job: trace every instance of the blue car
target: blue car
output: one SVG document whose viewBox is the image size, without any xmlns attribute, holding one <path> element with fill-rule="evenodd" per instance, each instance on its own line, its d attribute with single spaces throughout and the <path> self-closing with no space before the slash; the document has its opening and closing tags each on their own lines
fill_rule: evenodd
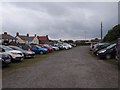
<svg viewBox="0 0 120 90">
<path fill-rule="evenodd" d="M 48 53 L 48 50 L 45 48 L 43 48 L 37 45 L 31 45 L 32 51 L 36 53 L 37 54 L 44 54 Z"/>
</svg>

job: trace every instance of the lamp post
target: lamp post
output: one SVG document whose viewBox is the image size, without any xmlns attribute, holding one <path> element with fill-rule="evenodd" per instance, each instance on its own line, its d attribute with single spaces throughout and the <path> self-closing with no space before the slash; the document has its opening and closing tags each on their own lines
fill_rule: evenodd
<svg viewBox="0 0 120 90">
<path fill-rule="evenodd" d="M 101 42 L 103 38 L 103 32 L 102 27 L 103 29 L 102 22 L 101 20 Z"/>
</svg>

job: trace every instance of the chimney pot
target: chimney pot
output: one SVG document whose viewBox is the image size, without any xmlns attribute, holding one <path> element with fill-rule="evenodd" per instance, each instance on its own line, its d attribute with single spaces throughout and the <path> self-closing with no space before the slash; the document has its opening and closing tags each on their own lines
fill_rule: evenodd
<svg viewBox="0 0 120 90">
<path fill-rule="evenodd" d="M 4 34 L 7 34 L 7 32 L 4 32 Z"/>
<path fill-rule="evenodd" d="M 19 33 L 17 31 L 16 36 L 19 36 Z"/>
<path fill-rule="evenodd" d="M 29 37 L 29 34 L 27 34 L 27 37 Z"/>
</svg>

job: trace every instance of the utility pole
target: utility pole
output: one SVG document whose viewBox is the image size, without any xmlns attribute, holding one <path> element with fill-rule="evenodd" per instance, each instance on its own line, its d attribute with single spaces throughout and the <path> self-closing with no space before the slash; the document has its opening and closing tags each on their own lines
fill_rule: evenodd
<svg viewBox="0 0 120 90">
<path fill-rule="evenodd" d="M 102 22 L 101 20 L 101 42 L 103 38 L 103 32 L 102 27 L 103 29 Z"/>
</svg>

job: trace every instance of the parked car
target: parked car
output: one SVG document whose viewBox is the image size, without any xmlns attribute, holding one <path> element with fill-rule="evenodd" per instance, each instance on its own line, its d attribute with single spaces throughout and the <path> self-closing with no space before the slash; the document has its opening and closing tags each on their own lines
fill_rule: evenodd
<svg viewBox="0 0 120 90">
<path fill-rule="evenodd" d="M 24 56 L 22 52 L 17 50 L 14 50 L 11 48 L 10 47 L 1 45 L 0 47 L 0 51 L 1 51 L 9 55 L 10 56 L 12 61 L 22 61 L 24 58 Z"/>
<path fill-rule="evenodd" d="M 66 45 L 64 44 L 62 45 L 65 50 L 68 50 L 70 48 Z"/>
<path fill-rule="evenodd" d="M 23 53 L 25 58 L 31 58 L 35 56 L 35 52 L 29 50 L 29 51 L 21 49 L 20 47 L 14 46 L 8 46 L 14 50 L 18 50 L 22 52 Z"/>
<path fill-rule="evenodd" d="M 51 45 L 46 44 L 42 44 L 41 47 L 48 49 L 49 52 L 53 52 L 55 50 L 51 47 L 49 46 Z"/>
<path fill-rule="evenodd" d="M 120 38 L 118 38 L 116 46 L 116 58 L 118 61 L 120 65 Z"/>
<path fill-rule="evenodd" d="M 76 47 L 76 44 L 72 43 L 70 43 L 71 46 Z"/>
<path fill-rule="evenodd" d="M 11 59 L 9 55 L 4 53 L 0 52 L 0 66 L 2 67 L 6 66 L 11 63 Z"/>
<path fill-rule="evenodd" d="M 98 45 L 93 49 L 93 53 L 96 55 L 98 51 L 108 47 L 110 44 L 106 43 L 103 44 L 99 45 Z"/>
<path fill-rule="evenodd" d="M 62 44 L 65 50 L 66 49 L 67 50 L 72 48 L 73 47 L 69 44 L 65 43 Z"/>
<path fill-rule="evenodd" d="M 48 53 L 48 50 L 45 48 L 43 48 L 37 45 L 31 45 L 32 51 L 33 51 L 37 54 L 44 54 Z"/>
<path fill-rule="evenodd" d="M 68 48 L 71 49 L 72 47 L 72 45 L 66 43 L 66 46 L 70 47 Z"/>
<path fill-rule="evenodd" d="M 49 45 L 53 48 L 54 51 L 58 51 L 59 49 L 59 48 L 53 45 Z"/>
<path fill-rule="evenodd" d="M 103 45 L 107 43 L 96 43 L 98 44 L 94 44 L 91 48 L 91 49 L 89 50 L 94 51 L 98 46 Z"/>
<path fill-rule="evenodd" d="M 29 45 L 19 45 L 17 46 L 24 50 L 31 51 L 32 51 L 31 48 L 31 46 Z"/>
<path fill-rule="evenodd" d="M 65 48 L 60 44 L 54 44 L 54 46 L 59 48 L 59 50 L 63 50 Z"/>
<path fill-rule="evenodd" d="M 101 58 L 109 59 L 114 58 L 115 58 L 116 52 L 116 44 L 113 44 L 111 45 L 106 48 L 99 51 L 98 51 L 97 55 Z"/>
</svg>

